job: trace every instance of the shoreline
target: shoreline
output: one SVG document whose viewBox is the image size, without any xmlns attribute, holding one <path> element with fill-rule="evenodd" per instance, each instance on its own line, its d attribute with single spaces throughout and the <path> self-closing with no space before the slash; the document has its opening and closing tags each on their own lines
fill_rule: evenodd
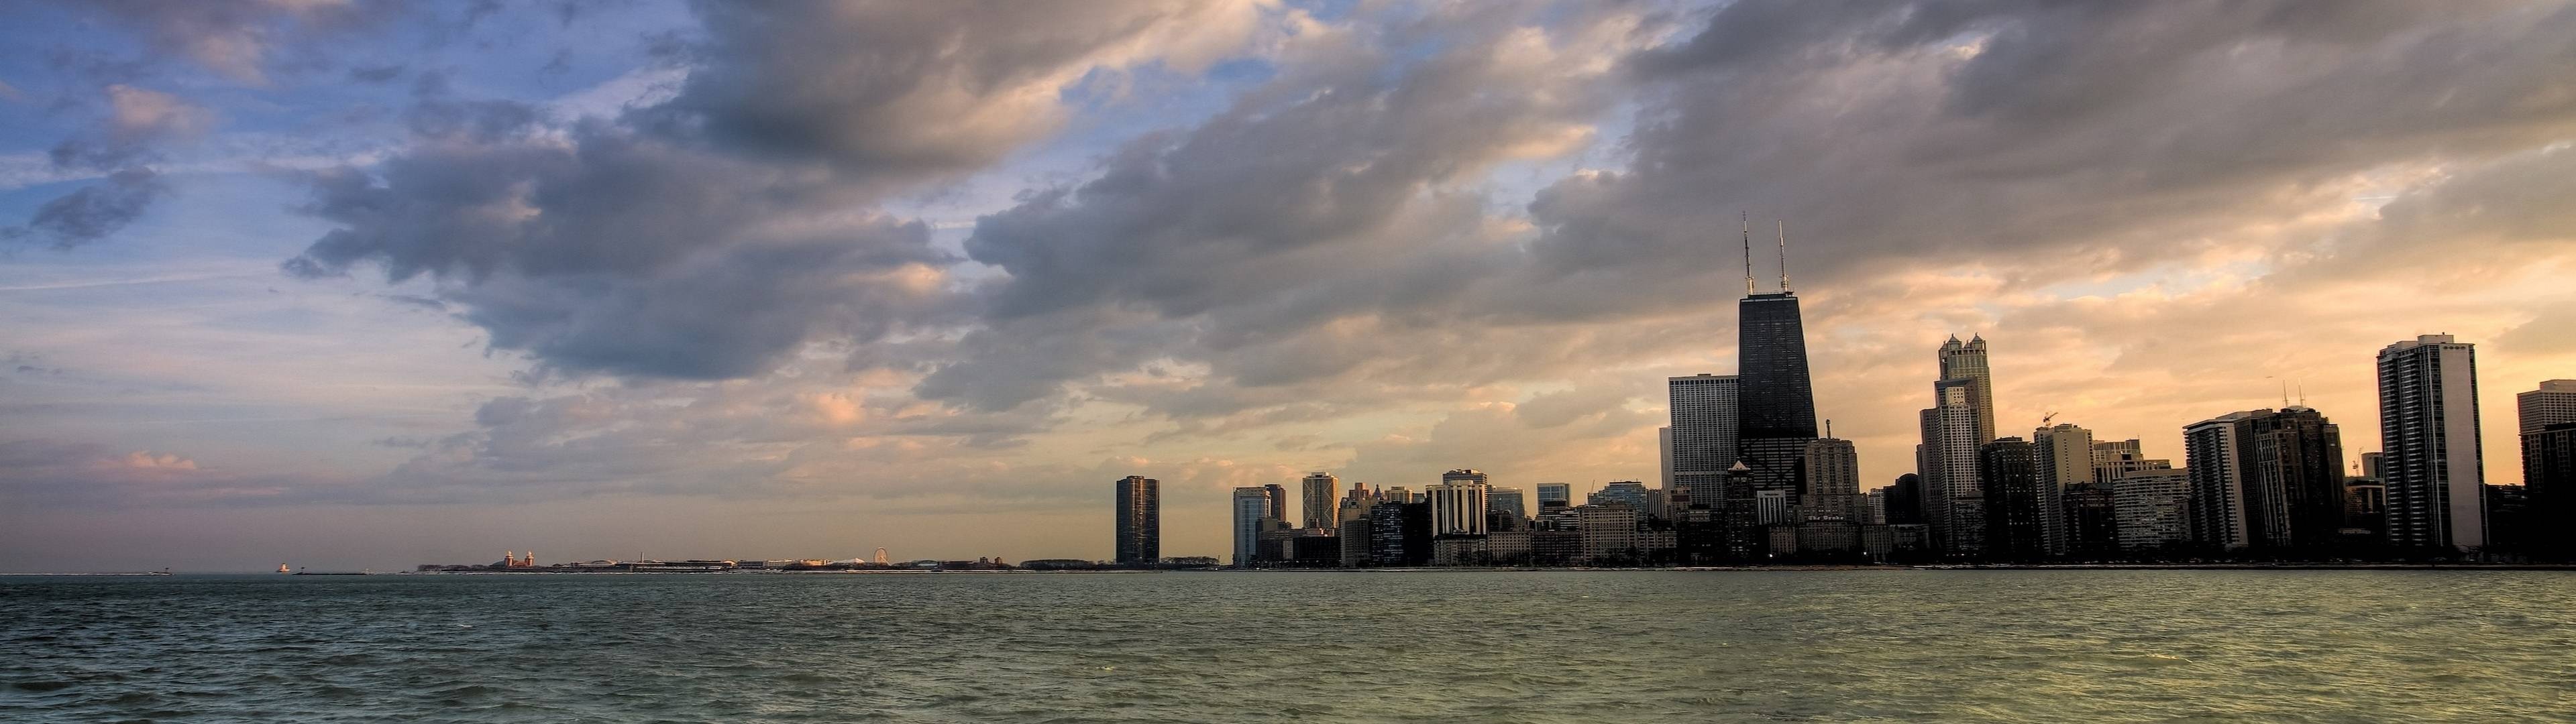
<svg viewBox="0 0 2576 724">
<path fill-rule="evenodd" d="M 2102 564 L 2023 564 L 1821 565 L 1647 567 L 1452 567 L 1196 569 L 1008 570 L 797 570 L 653 571 L 379 571 L 305 575 L 359 576 L 493 576 L 774 575 L 961 575 L 1219 573 L 1264 574 L 1373 573 L 1638 572 L 1698 573 L 1717 572 L 1986 571 L 2291 570 L 2431 571 L 2549 571 L 2576 572 L 2575 564 L 2345 563 L 2110 563 Z M 120 573 L 116 572 L 0 572 L 0 577 L 154 577 L 178 575 L 281 577 L 267 572 Z"/>
</svg>

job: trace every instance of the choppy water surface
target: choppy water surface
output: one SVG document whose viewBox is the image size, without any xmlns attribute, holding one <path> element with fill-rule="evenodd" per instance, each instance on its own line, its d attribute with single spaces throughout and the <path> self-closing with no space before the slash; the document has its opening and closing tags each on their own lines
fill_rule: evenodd
<svg viewBox="0 0 2576 724">
<path fill-rule="evenodd" d="M 2576 721 L 2576 574 L 2552 572 L 2166 571 L 1859 571 L 1853 572 L 1542 572 L 1008 575 L 224 577 L 0 579 L 0 721 L 228 720 L 1081 722 L 1086 721 L 1919 721 L 1923 720 Z"/>
</svg>

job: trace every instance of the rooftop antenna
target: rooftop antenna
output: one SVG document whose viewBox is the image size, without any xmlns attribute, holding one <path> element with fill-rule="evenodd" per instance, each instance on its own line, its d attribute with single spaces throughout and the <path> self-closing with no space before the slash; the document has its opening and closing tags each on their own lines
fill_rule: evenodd
<svg viewBox="0 0 2576 724">
<path fill-rule="evenodd" d="M 2300 406 L 2305 407 L 2304 396 L 2304 389 L 2303 384 L 2298 386 L 2297 391 L 2298 401 Z"/>
<path fill-rule="evenodd" d="M 1744 259 L 1746 292 L 1749 297 L 1756 291 L 1750 258 L 1749 212 L 1740 212 L 1743 230 Z"/>
<path fill-rule="evenodd" d="M 2282 404 L 2285 409 L 2290 406 L 2288 383 L 2285 381 L 2281 381 L 2282 389 Z"/>
<path fill-rule="evenodd" d="M 1825 421 L 1826 434 L 1825 437 L 1829 439 L 1833 437 L 1831 430 L 1831 421 L 1828 417 Z"/>
<path fill-rule="evenodd" d="M 1786 270 L 1785 257 L 1785 221 L 1774 220 L 1778 223 L 1779 244 L 1780 286 L 1782 292 L 1787 294 L 1790 290 L 1789 276 Z"/>
</svg>

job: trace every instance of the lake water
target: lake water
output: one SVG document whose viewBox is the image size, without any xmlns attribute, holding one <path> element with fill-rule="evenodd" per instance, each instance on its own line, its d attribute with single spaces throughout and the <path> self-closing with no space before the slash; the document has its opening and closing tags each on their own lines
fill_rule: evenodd
<svg viewBox="0 0 2576 724">
<path fill-rule="evenodd" d="M 1560 572 L 499 576 L 0 578 L 0 721 L 890 721 L 897 722 L 1288 721 L 1557 722 L 2018 720 L 2023 721 L 2576 721 L 2576 573 L 2428 571 L 1966 571 L 1686 572 Z"/>
</svg>

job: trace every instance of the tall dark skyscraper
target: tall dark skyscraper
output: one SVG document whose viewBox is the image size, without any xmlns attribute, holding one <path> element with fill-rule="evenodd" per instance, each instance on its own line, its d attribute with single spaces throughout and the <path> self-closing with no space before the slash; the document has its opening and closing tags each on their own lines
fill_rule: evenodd
<svg viewBox="0 0 2576 724">
<path fill-rule="evenodd" d="M 1980 446 L 1980 482 L 1985 510 L 1984 555 L 2001 560 L 2032 560 L 2046 555 L 2046 529 L 2043 520 L 2048 501 L 2041 493 L 2034 445 L 2017 437 L 2004 437 Z"/>
<path fill-rule="evenodd" d="M 1798 299 L 1788 292 L 1784 292 L 1752 294 L 1739 303 L 1738 439 L 1743 440 L 1767 438 L 1815 439 L 1819 435 Z"/>
<path fill-rule="evenodd" d="M 1137 476 L 1129 476 L 1114 482 L 1116 497 L 1115 562 L 1122 564 L 1150 564 L 1160 560 L 1159 535 L 1159 480 Z"/>
</svg>

